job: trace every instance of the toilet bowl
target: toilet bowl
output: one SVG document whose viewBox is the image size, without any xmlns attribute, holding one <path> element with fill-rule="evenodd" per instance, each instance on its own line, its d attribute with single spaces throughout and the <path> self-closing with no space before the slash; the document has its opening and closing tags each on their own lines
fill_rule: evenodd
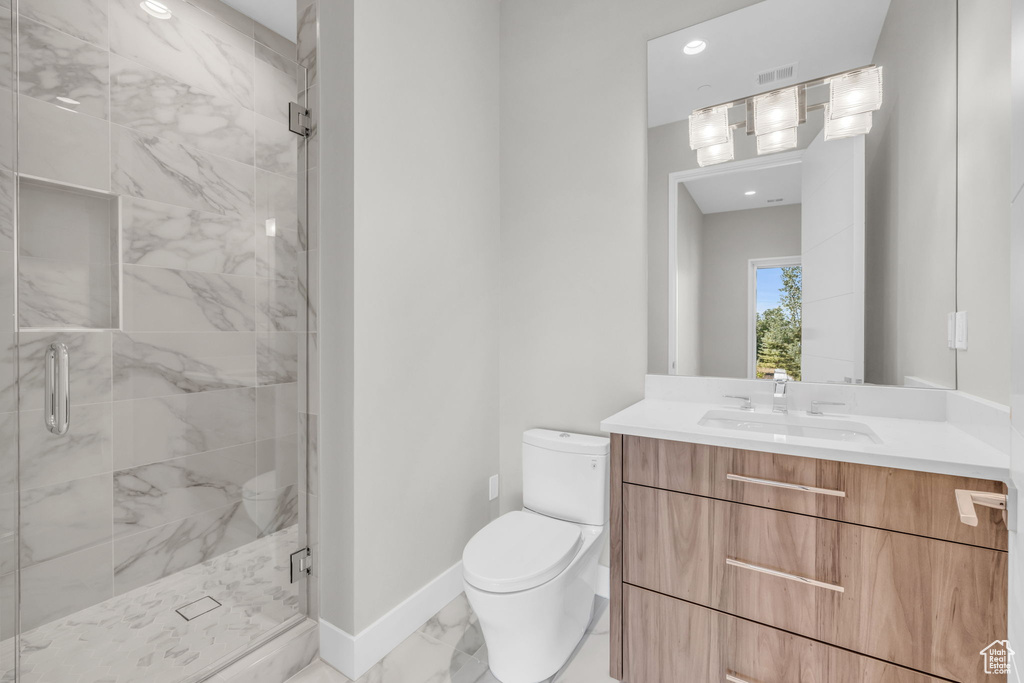
<svg viewBox="0 0 1024 683">
<path fill-rule="evenodd" d="M 242 494 L 243 506 L 247 514 L 261 531 L 269 527 L 275 518 L 277 503 L 276 472 L 272 470 L 259 475 L 249 480 L 243 485 Z"/>
<path fill-rule="evenodd" d="M 597 587 L 598 563 L 605 533 L 608 439 L 539 429 L 524 433 L 524 510 L 505 513 L 475 534 L 463 552 L 464 585 L 467 597 L 478 619 L 487 646 L 490 671 L 501 683 L 537 683 L 551 677 L 564 665 L 583 636 L 591 618 Z"/>
</svg>

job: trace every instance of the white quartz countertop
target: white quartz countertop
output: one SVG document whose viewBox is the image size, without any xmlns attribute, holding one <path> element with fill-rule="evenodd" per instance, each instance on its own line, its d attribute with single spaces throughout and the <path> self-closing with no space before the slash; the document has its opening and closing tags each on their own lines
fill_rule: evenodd
<svg viewBox="0 0 1024 683">
<path fill-rule="evenodd" d="M 882 443 L 858 443 L 794 436 L 785 436 L 702 426 L 698 424 L 707 412 L 730 409 L 720 404 L 654 399 L 645 399 L 602 421 L 601 430 L 612 433 L 688 442 L 893 468 L 1003 481 L 1011 486 L 1008 455 L 946 422 L 856 415 L 828 415 L 828 420 L 845 420 L 866 425 L 879 437 Z M 752 414 L 735 409 L 737 420 Z M 762 407 L 756 413 L 768 415 L 767 409 Z"/>
</svg>

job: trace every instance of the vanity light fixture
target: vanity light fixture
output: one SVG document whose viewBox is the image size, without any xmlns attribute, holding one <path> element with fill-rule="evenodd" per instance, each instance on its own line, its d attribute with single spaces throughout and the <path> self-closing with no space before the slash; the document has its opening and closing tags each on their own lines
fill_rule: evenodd
<svg viewBox="0 0 1024 683">
<path fill-rule="evenodd" d="M 865 113 L 877 110 L 881 107 L 883 86 L 882 67 L 878 66 L 873 66 L 841 74 L 830 79 L 830 106 L 831 116 L 835 118 L 844 118 L 848 116 Z"/>
<path fill-rule="evenodd" d="M 867 134 L 872 129 L 872 111 L 835 118 L 831 118 L 831 106 L 825 105 L 824 138 L 827 141 Z"/>
<path fill-rule="evenodd" d="M 701 167 L 723 163 L 734 159 L 734 143 L 732 130 L 727 128 L 727 141 L 720 144 L 703 147 L 697 150 L 697 155 L 698 165 Z"/>
<path fill-rule="evenodd" d="M 759 137 L 767 134 L 794 128 L 799 124 L 801 119 L 800 94 L 798 87 L 793 87 L 767 93 L 753 98 L 754 133 Z"/>
<path fill-rule="evenodd" d="M 718 106 L 694 111 L 689 118 L 689 136 L 691 149 L 697 150 L 711 146 L 720 145 L 728 142 L 731 146 L 731 135 L 728 123 L 728 106 Z"/>
<path fill-rule="evenodd" d="M 687 43 L 682 50 L 685 55 L 692 56 L 703 52 L 707 47 L 707 41 L 700 39 L 696 39 Z"/>
<path fill-rule="evenodd" d="M 733 131 L 741 128 L 748 135 L 756 135 L 757 154 L 766 154 L 797 148 L 798 127 L 806 122 L 808 110 L 824 109 L 825 119 L 824 139 L 831 140 L 866 134 L 871 130 L 872 120 L 871 112 L 879 109 L 882 102 L 882 67 L 871 65 L 845 72 L 807 81 L 784 88 L 693 111 L 689 118 L 690 148 L 698 151 L 698 163 L 702 166 L 733 160 L 734 156 Z M 729 124 L 729 113 L 732 108 L 742 108 L 744 115 L 739 121 Z"/>
<path fill-rule="evenodd" d="M 164 20 L 172 18 L 172 13 L 167 6 L 157 0 L 142 0 L 140 6 L 145 12 L 158 19 Z"/>
<path fill-rule="evenodd" d="M 781 130 L 765 134 L 757 135 L 757 151 L 759 155 L 778 152 L 795 148 L 798 142 L 797 127 L 793 127 Z"/>
</svg>

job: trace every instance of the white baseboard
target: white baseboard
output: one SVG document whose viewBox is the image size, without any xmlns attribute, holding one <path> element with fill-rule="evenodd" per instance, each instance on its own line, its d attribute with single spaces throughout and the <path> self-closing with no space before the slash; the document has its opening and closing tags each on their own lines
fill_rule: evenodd
<svg viewBox="0 0 1024 683">
<path fill-rule="evenodd" d="M 610 599 L 610 568 L 603 565 L 598 565 L 597 584 L 596 592 L 598 596 L 606 599 Z"/>
<path fill-rule="evenodd" d="M 351 680 L 356 680 L 396 647 L 464 590 L 462 565 L 461 560 L 354 637 L 325 620 L 320 619 L 320 657 Z"/>
</svg>

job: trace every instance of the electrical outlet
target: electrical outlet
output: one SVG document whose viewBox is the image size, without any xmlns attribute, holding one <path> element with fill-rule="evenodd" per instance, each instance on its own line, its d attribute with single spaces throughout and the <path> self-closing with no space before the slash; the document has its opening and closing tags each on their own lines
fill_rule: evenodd
<svg viewBox="0 0 1024 683">
<path fill-rule="evenodd" d="M 968 327 L 967 312 L 961 311 L 956 313 L 955 336 L 955 348 L 958 350 L 967 350 L 968 346 Z"/>
<path fill-rule="evenodd" d="M 499 475 L 493 475 L 489 480 L 489 500 L 493 501 L 498 497 L 499 493 Z"/>
</svg>

